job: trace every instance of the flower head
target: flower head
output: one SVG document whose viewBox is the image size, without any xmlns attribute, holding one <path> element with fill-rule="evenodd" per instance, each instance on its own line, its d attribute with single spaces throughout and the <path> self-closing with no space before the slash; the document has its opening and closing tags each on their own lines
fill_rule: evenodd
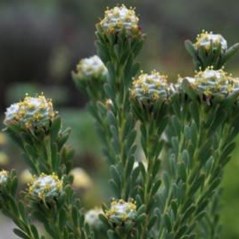
<svg viewBox="0 0 239 239">
<path fill-rule="evenodd" d="M 152 71 L 151 74 L 147 74 L 143 73 L 133 80 L 133 84 L 131 90 L 131 97 L 136 99 L 140 102 L 144 102 L 144 103 L 148 102 L 163 101 L 167 100 L 169 91 L 169 85 L 167 81 L 167 76 L 161 74 L 155 71 Z"/>
<path fill-rule="evenodd" d="M 99 227 L 100 226 L 100 222 L 99 215 L 103 213 L 102 209 L 100 208 L 94 208 L 96 209 L 92 209 L 86 212 L 85 215 L 85 222 L 91 226 L 95 228 Z"/>
<path fill-rule="evenodd" d="M 60 180 L 56 174 L 47 175 L 43 173 L 39 176 L 40 177 L 35 178 L 29 186 L 29 191 L 28 189 L 30 196 L 31 196 L 36 199 L 45 201 L 49 199 L 53 199 L 59 197 L 62 192 L 63 187 L 63 183 L 62 180 Z"/>
<path fill-rule="evenodd" d="M 94 55 L 94 56 L 80 60 L 80 61 L 77 66 L 76 76 L 80 79 L 78 80 L 84 79 L 101 78 L 107 75 L 107 69 L 104 64 L 101 60 L 97 55 Z"/>
<path fill-rule="evenodd" d="M 124 5 L 120 5 L 122 6 L 117 6 L 111 9 L 107 9 L 105 12 L 104 18 L 101 20 L 99 24 L 103 30 L 104 31 L 108 33 L 113 33 L 125 31 L 127 35 L 133 36 L 134 35 L 138 33 L 139 33 L 139 24 L 138 26 L 139 19 L 136 15 L 135 10 L 132 8 L 128 8 Z"/>
<path fill-rule="evenodd" d="M 9 178 L 9 172 L 5 170 L 1 170 L 0 173 L 0 187 L 4 186 L 7 182 Z"/>
<path fill-rule="evenodd" d="M 49 126 L 50 121 L 55 117 L 56 113 L 53 109 L 52 101 L 50 99 L 46 99 L 44 95 L 40 95 L 36 97 L 33 97 L 27 96 L 23 99 L 24 100 L 17 103 L 12 104 L 6 111 L 5 114 L 4 124 L 7 126 L 18 126 L 22 128 L 23 129 L 31 129 L 35 127 L 40 128 Z"/>
<path fill-rule="evenodd" d="M 119 200 L 114 200 L 111 202 L 111 206 L 109 210 L 107 210 L 105 214 L 109 221 L 113 223 L 120 224 L 123 222 L 130 221 L 134 221 L 136 217 L 136 211 L 137 207 L 135 202 L 133 201 L 128 201 L 128 202 L 121 199 Z"/>
<path fill-rule="evenodd" d="M 199 92 L 207 96 L 211 96 L 214 94 L 221 94 L 225 96 L 228 95 L 234 91 L 239 89 L 239 83 L 238 79 L 234 78 L 223 70 L 222 69 L 218 70 L 214 70 L 212 67 L 208 67 L 205 71 L 201 71 L 196 74 L 195 76 L 195 80 L 192 84 L 195 89 Z"/>
<path fill-rule="evenodd" d="M 221 48 L 221 52 L 223 52 L 227 50 L 227 42 L 223 37 L 222 35 L 218 34 L 213 34 L 212 32 L 202 31 L 202 33 L 197 36 L 196 41 L 194 45 L 196 49 L 203 48 L 207 51 L 208 51 L 211 49 L 218 49 L 219 47 Z"/>
</svg>

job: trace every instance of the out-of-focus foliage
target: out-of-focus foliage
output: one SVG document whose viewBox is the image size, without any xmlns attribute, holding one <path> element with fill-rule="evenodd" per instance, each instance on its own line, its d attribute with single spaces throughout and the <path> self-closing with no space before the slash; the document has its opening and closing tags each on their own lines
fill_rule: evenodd
<svg viewBox="0 0 239 239">
<path fill-rule="evenodd" d="M 237 140 L 237 147 L 233 154 L 232 160 L 231 161 L 227 167 L 225 172 L 224 179 L 223 187 L 224 189 L 223 194 L 222 207 L 222 211 L 223 233 L 222 238 L 235 239 L 239 238 L 239 227 L 238 229 L 239 221 L 239 202 L 238 204 L 239 198 L 239 181 L 238 177 L 239 165 L 239 140 Z"/>
</svg>

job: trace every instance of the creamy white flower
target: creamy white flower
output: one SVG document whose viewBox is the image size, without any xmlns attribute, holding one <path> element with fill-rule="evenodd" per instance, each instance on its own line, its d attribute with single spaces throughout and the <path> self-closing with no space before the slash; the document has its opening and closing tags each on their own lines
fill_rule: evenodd
<svg viewBox="0 0 239 239">
<path fill-rule="evenodd" d="M 16 121 L 18 113 L 20 108 L 19 103 L 15 103 L 13 104 L 9 107 L 7 109 L 5 113 L 5 115 L 4 124 L 9 125 L 9 124 L 13 124 L 14 122 L 15 121 Z"/>
<path fill-rule="evenodd" d="M 141 74 L 133 80 L 133 82 L 131 90 L 131 94 L 132 98 L 134 98 L 140 101 L 149 101 L 166 100 L 168 96 L 169 86 L 168 82 L 167 81 L 167 76 L 161 74 L 155 71 L 152 71 L 151 74 L 147 74 L 143 73 Z"/>
<path fill-rule="evenodd" d="M 113 9 L 108 9 L 105 11 L 105 15 L 103 19 L 99 23 L 103 29 L 107 32 L 119 32 L 125 30 L 129 35 L 133 34 L 138 31 L 139 31 L 139 25 L 138 27 L 139 22 L 139 18 L 137 17 L 135 12 L 134 9 L 130 8 L 129 9 L 124 5 L 120 5 L 122 6 L 111 8 Z"/>
<path fill-rule="evenodd" d="M 202 77 L 208 79 L 212 78 L 216 79 L 220 79 L 225 76 L 224 75 L 221 71 L 211 69 L 207 69 L 201 73 L 200 77 Z"/>
<path fill-rule="evenodd" d="M 206 48 L 204 49 L 209 50 L 212 46 L 212 48 L 216 48 L 220 46 L 221 47 L 221 51 L 223 51 L 227 50 L 227 42 L 223 37 L 222 35 L 218 34 L 214 34 L 211 32 L 203 31 L 202 33 L 198 35 L 197 39 L 195 44 L 194 44 L 197 49 L 201 47 Z"/>
<path fill-rule="evenodd" d="M 85 222 L 91 226 L 93 227 L 97 227 L 101 224 L 100 223 L 99 215 L 103 213 L 102 209 L 100 208 L 94 208 L 96 209 L 92 209 L 86 212 L 85 215 Z"/>
<path fill-rule="evenodd" d="M 239 84 L 239 80 L 236 78 L 234 78 L 223 70 L 222 69 L 216 70 L 215 71 L 212 67 L 208 67 L 205 71 L 199 71 L 195 76 L 195 81 L 190 83 L 194 89 L 202 93 L 207 96 L 211 96 L 214 94 L 218 94 L 225 95 L 225 96 L 237 90 L 238 90 Z"/>
<path fill-rule="evenodd" d="M 13 104 L 8 108 L 7 109 L 5 115 L 4 124 L 7 126 L 13 126 L 11 125 L 19 126 L 22 128 L 26 129 L 36 127 L 41 127 L 48 126 L 51 120 L 55 117 L 56 113 L 53 109 L 53 106 L 51 100 L 47 99 L 46 99 L 44 95 L 41 95 L 36 97 L 32 97 L 26 96 L 23 101 Z"/>
<path fill-rule="evenodd" d="M 77 66 L 77 70 L 76 74 L 80 79 L 80 80 L 82 79 L 94 77 L 99 77 L 99 78 L 106 75 L 108 71 L 101 59 L 96 55 L 89 58 L 85 58 L 81 60 Z"/>
<path fill-rule="evenodd" d="M 134 220 L 136 216 L 136 209 L 137 207 L 134 201 L 128 201 L 128 202 L 121 199 L 119 200 L 114 200 L 112 201 L 110 209 L 106 211 L 106 215 L 110 222 L 119 223 L 129 220 Z"/>
<path fill-rule="evenodd" d="M 4 185 L 5 185 L 8 180 L 9 174 L 9 172 L 5 170 L 1 170 L 0 173 L 0 187 Z"/>
<path fill-rule="evenodd" d="M 59 179 L 57 175 L 53 174 L 49 175 L 42 174 L 37 178 L 35 178 L 29 187 L 29 194 L 33 197 L 43 200 L 50 198 L 53 198 L 58 196 L 61 194 L 63 182 Z"/>
</svg>

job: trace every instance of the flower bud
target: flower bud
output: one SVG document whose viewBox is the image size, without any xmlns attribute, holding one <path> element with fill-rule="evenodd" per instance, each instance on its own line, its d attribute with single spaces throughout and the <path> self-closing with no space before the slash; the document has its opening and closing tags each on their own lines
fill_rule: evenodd
<svg viewBox="0 0 239 239">
<path fill-rule="evenodd" d="M 33 199 L 45 201 L 58 198 L 61 195 L 63 187 L 63 184 L 62 180 L 60 180 L 56 174 L 47 175 L 43 173 L 42 173 L 39 177 L 35 178 L 29 186 L 28 193 L 29 191 L 29 194 Z"/>
<path fill-rule="evenodd" d="M 79 80 L 90 80 L 93 78 L 97 78 L 99 79 L 106 76 L 108 71 L 101 59 L 96 55 L 89 58 L 85 58 L 83 59 L 78 63 L 75 75 Z"/>
<path fill-rule="evenodd" d="M 137 207 L 135 202 L 133 201 L 129 201 L 127 202 L 122 199 L 118 200 L 114 200 L 111 202 L 111 206 L 109 210 L 106 211 L 106 216 L 110 222 L 119 225 L 126 222 L 133 222 L 136 218 L 137 213 L 136 212 Z"/>
<path fill-rule="evenodd" d="M 135 11 L 132 7 L 128 9 L 125 5 L 120 5 L 122 6 L 118 6 L 111 9 L 107 9 L 105 12 L 104 18 L 101 20 L 99 24 L 103 31 L 107 33 L 111 33 L 124 32 L 129 36 L 133 36 L 138 34 L 140 31 L 140 29 L 138 25 L 139 19 L 136 15 Z"/>
<path fill-rule="evenodd" d="M 9 178 L 9 172 L 5 170 L 1 170 L 0 173 L 0 191 L 2 186 L 3 188 L 4 184 L 5 186 Z"/>
<path fill-rule="evenodd" d="M 207 67 L 206 70 L 197 72 L 194 77 L 187 77 L 178 79 L 178 89 L 183 90 L 183 92 L 187 94 L 191 98 L 196 98 L 202 101 L 207 102 L 208 105 L 210 105 L 214 102 L 222 102 L 225 98 L 229 97 L 233 100 L 234 104 L 236 99 L 237 101 L 237 97 L 239 90 L 239 79 L 233 77 L 222 69 L 216 70 L 212 67 Z"/>
<path fill-rule="evenodd" d="M 22 129 L 29 129 L 38 128 L 49 127 L 50 122 L 55 118 L 56 113 L 53 109 L 53 107 L 52 103 L 50 99 L 46 99 L 44 95 L 39 95 L 41 96 L 34 97 L 26 96 L 23 101 L 16 103 L 12 104 L 7 110 L 5 113 L 5 116 L 4 123 L 7 127 L 12 126 L 16 126 L 21 128 Z"/>
<path fill-rule="evenodd" d="M 202 31 L 202 33 L 197 36 L 196 41 L 194 45 L 197 50 L 201 48 L 205 49 L 207 51 L 216 49 L 220 48 L 221 50 L 221 52 L 225 52 L 227 49 L 227 42 L 223 37 L 222 35 L 218 34 L 213 34 L 212 32 Z"/>
<path fill-rule="evenodd" d="M 90 210 L 85 213 L 85 223 L 86 223 L 92 227 L 98 229 L 101 223 L 101 222 L 99 218 L 99 215 L 103 213 L 102 209 L 100 208 L 95 208 Z"/>
<path fill-rule="evenodd" d="M 131 97 L 144 104 L 148 104 L 160 101 L 162 102 L 167 100 L 169 96 L 169 86 L 167 82 L 167 76 L 159 73 L 155 71 L 152 71 L 151 74 L 147 74 L 143 73 L 137 77 L 133 80 L 133 84 L 131 90 Z"/>
<path fill-rule="evenodd" d="M 214 70 L 214 69 L 210 67 L 205 70 L 206 71 L 201 71 L 196 74 L 195 77 L 195 82 L 193 83 L 193 87 L 195 88 L 197 92 L 201 93 L 206 96 L 212 96 L 215 94 L 219 94 L 225 96 L 229 95 L 229 94 L 238 89 L 239 89 L 239 83 L 238 79 L 234 78 L 223 70 L 222 69 L 218 70 Z"/>
</svg>

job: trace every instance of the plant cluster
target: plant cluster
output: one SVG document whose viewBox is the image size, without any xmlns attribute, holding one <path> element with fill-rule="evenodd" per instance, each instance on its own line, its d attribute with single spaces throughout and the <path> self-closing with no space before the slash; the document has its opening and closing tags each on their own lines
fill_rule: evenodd
<svg viewBox="0 0 239 239">
<path fill-rule="evenodd" d="M 112 190 L 112 200 L 105 203 L 102 207 L 85 212 L 78 196 L 72 188 L 73 177 L 70 175 L 72 152 L 66 143 L 70 131 L 62 127 L 60 117 L 53 107 L 52 102 L 43 95 L 33 97 L 27 96 L 21 101 L 12 105 L 7 109 L 4 122 L 6 131 L 17 143 L 24 153 L 31 172 L 34 176 L 26 191 L 19 195 L 17 191 L 17 178 L 14 171 L 0 171 L 0 207 L 3 213 L 10 217 L 16 225 L 15 233 L 19 238 L 30 239 L 42 239 L 50 237 L 56 239 L 106 239 L 189 239 L 200 238 L 217 239 L 221 236 L 220 206 L 221 183 L 224 169 L 235 146 L 234 140 L 239 130 L 239 79 L 226 72 L 223 66 L 239 47 L 238 43 L 228 49 L 227 42 L 221 35 L 203 31 L 194 42 L 186 41 L 185 45 L 195 64 L 195 75 L 190 77 L 179 77 L 176 83 L 170 83 L 167 76 L 154 70 L 150 73 L 141 72 L 139 65 L 135 60 L 143 45 L 145 37 L 134 9 L 123 5 L 106 10 L 105 15 L 96 26 L 96 40 L 97 56 L 81 60 L 72 74 L 77 87 L 86 92 L 90 98 L 89 109 L 95 119 L 98 133 L 103 145 L 103 154 L 109 166 L 110 177 L 109 184 Z M 35 224 L 36 220 L 43 224 L 45 231 L 40 231 Z"/>
</svg>

